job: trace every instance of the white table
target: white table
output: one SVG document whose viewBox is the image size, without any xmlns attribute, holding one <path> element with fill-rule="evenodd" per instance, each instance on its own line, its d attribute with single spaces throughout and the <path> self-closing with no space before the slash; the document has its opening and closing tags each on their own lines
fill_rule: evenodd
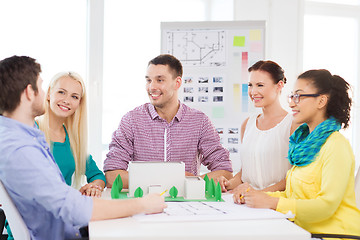
<svg viewBox="0 0 360 240">
<path fill-rule="evenodd" d="M 310 234 L 296 225 L 289 221 L 284 219 L 262 220 L 253 220 L 223 221 L 219 222 L 215 221 L 201 222 L 188 222 L 148 223 L 140 222 L 133 218 L 125 218 L 123 219 L 109 220 L 90 222 L 89 227 L 90 240 L 97 240 L 114 239 L 149 240 L 174 239 L 199 240 L 204 239 L 209 240 L 213 239 L 220 240 L 250 239 L 255 240 L 259 239 L 276 240 L 300 240 L 311 239 Z"/>
<path fill-rule="evenodd" d="M 133 240 L 160 240 L 165 239 L 208 240 L 214 239 L 219 240 L 248 239 L 255 240 L 259 239 L 276 240 L 306 240 L 311 239 L 311 234 L 289 221 L 285 219 L 253 220 L 230 220 L 226 221 L 176 222 L 141 222 L 134 218 L 130 217 L 121 219 L 98 221 L 89 222 L 89 230 L 90 240 L 126 239 Z M 105 199 L 109 197 L 109 189 L 103 194 Z"/>
</svg>

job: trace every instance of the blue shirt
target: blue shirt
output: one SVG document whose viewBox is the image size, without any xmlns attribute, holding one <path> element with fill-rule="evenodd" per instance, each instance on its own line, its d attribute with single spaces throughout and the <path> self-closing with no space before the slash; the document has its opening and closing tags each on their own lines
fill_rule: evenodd
<svg viewBox="0 0 360 240">
<path fill-rule="evenodd" d="M 12 119 L 0 116 L 0 178 L 21 215 L 30 232 L 31 239 L 66 239 L 79 237 L 79 228 L 89 223 L 92 213 L 93 202 L 90 197 L 82 196 L 80 192 L 66 184 L 62 175 L 52 156 L 48 145 L 45 140 L 44 135 L 40 130 L 26 125 Z"/>
</svg>

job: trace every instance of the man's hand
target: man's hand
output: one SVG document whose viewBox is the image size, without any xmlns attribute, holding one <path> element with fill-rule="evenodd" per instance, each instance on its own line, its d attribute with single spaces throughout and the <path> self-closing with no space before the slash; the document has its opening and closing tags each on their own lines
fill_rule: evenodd
<svg viewBox="0 0 360 240">
<path fill-rule="evenodd" d="M 189 172 L 185 171 L 185 176 L 195 176 L 195 175 Z"/>
<path fill-rule="evenodd" d="M 216 181 L 220 183 L 221 188 L 222 192 L 227 192 L 229 189 L 230 185 L 230 181 L 226 178 L 223 176 L 219 176 L 221 177 L 218 177 Z"/>
</svg>

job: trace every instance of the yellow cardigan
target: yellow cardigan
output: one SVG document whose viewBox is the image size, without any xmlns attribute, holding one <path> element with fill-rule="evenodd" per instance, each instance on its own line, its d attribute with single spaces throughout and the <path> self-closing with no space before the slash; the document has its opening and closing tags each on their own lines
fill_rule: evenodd
<svg viewBox="0 0 360 240">
<path fill-rule="evenodd" d="M 360 210 L 356 207 L 356 203 L 354 189 L 354 156 L 350 144 L 342 134 L 338 132 L 334 132 L 329 137 L 321 149 L 314 162 L 306 166 L 302 167 L 293 166 L 287 173 L 286 182 L 286 190 L 282 192 L 267 193 L 271 196 L 280 198 L 276 210 L 283 213 L 290 211 L 295 215 L 294 222 L 301 227 L 312 233 L 331 233 L 360 235 Z"/>
</svg>

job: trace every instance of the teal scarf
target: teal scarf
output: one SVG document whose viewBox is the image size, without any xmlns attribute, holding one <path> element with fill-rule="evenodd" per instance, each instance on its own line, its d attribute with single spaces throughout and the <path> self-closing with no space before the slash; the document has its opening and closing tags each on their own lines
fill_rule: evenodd
<svg viewBox="0 0 360 240">
<path fill-rule="evenodd" d="M 326 120 L 320 124 L 309 134 L 309 129 L 306 123 L 297 128 L 297 129 L 290 137 L 290 141 L 288 154 L 288 158 L 291 164 L 297 166 L 306 166 L 314 161 L 322 146 L 330 135 L 334 132 L 340 130 L 341 124 L 333 117 L 331 117 Z"/>
</svg>

